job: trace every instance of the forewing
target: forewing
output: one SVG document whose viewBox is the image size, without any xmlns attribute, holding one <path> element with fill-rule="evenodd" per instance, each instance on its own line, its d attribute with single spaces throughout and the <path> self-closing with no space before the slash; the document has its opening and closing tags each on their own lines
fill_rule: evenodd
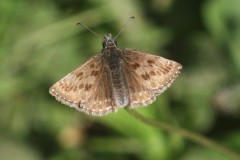
<svg viewBox="0 0 240 160">
<path fill-rule="evenodd" d="M 109 82 L 107 72 L 104 66 L 101 55 L 96 55 L 89 60 L 78 68 L 67 75 L 59 81 L 54 84 L 49 90 L 50 94 L 56 97 L 56 99 L 62 103 L 75 108 L 88 114 L 97 115 L 101 116 L 112 111 L 114 107 L 114 103 L 111 101 L 112 93 L 110 85 L 105 85 L 105 83 Z"/>
<path fill-rule="evenodd" d="M 162 57 L 145 53 L 131 49 L 124 49 L 123 52 L 124 65 L 123 69 L 125 74 L 125 78 L 129 89 L 130 99 L 130 107 L 134 108 L 135 106 L 142 105 L 146 105 L 151 103 L 155 100 L 156 96 L 164 92 L 167 88 L 171 86 L 172 82 L 173 82 L 180 72 L 182 68 L 181 64 L 171 60 L 166 59 Z"/>
</svg>

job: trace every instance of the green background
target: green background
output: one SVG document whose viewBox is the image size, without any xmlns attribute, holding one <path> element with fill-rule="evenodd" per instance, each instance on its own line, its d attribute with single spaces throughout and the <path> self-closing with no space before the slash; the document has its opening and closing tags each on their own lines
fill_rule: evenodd
<svg viewBox="0 0 240 160">
<path fill-rule="evenodd" d="M 177 61 L 183 65 L 183 71 L 171 87 L 152 104 L 136 110 L 145 116 L 205 135 L 221 144 L 240 152 L 240 19 L 240 0 L 147 0 L 94 0 L 83 1 L 71 0 L 44 0 L 40 1 L 24 0 L 1 0 L 0 5 L 0 121 L 0 159 L 7 160 L 49 160 L 112 159 L 121 160 L 125 159 L 144 160 L 227 160 L 232 159 L 226 155 L 204 147 L 183 138 L 174 132 L 168 132 L 148 126 L 133 117 L 123 109 L 104 117 L 92 117 L 57 102 L 54 97 L 49 95 L 48 90 L 51 85 L 94 55 L 100 53 L 103 34 L 117 34 L 130 16 L 136 16 L 135 20 L 130 23 L 117 39 L 119 48 L 131 48 L 159 55 Z M 80 26 L 75 25 L 79 22 L 83 22 L 101 36 L 96 36 Z"/>
</svg>

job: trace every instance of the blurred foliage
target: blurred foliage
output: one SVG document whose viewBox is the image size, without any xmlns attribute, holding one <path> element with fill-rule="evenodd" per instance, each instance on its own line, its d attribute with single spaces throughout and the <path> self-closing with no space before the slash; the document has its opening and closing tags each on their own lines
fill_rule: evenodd
<svg viewBox="0 0 240 160">
<path fill-rule="evenodd" d="M 130 16 L 134 15 L 136 19 L 124 30 L 118 38 L 119 48 L 135 48 L 139 50 L 157 54 L 179 62 L 183 65 L 183 71 L 170 89 L 159 97 L 156 102 L 148 107 L 137 110 L 146 116 L 178 126 L 201 133 L 218 142 L 240 152 L 240 86 L 240 19 L 239 0 L 194 0 L 165 0 L 133 1 L 101 0 L 97 1 L 53 0 L 32 1 L 28 0 L 1 0 L 0 5 L 0 70 L 1 74 L 0 93 L 0 157 L 4 160 L 22 159 L 27 160 L 39 160 L 43 159 L 52 160 L 99 159 L 127 159 L 198 160 L 230 160 L 228 156 L 192 143 L 182 138 L 176 133 L 167 133 L 163 131 L 146 125 L 137 120 L 122 109 L 118 112 L 104 117 L 91 117 L 58 103 L 48 93 L 49 86 L 92 56 L 100 52 L 102 36 L 97 37 L 83 28 L 75 25 L 78 22 L 82 22 L 101 35 L 108 33 L 116 35 Z"/>
</svg>

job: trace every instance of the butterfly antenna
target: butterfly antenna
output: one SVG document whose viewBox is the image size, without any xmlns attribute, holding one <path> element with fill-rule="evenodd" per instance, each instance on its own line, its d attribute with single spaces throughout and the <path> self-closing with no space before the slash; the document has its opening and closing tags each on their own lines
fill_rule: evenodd
<svg viewBox="0 0 240 160">
<path fill-rule="evenodd" d="M 92 30 L 82 23 L 78 22 L 80 23 L 75 24 L 78 25 L 80 25 L 84 27 L 92 33 L 97 36 L 98 36 L 98 34 Z"/>
<path fill-rule="evenodd" d="M 131 20 L 136 19 L 134 18 L 136 17 L 133 16 L 129 17 L 128 21 L 126 23 L 123 27 L 114 38 L 114 41 L 116 39 L 125 28 L 129 23 Z"/>
</svg>

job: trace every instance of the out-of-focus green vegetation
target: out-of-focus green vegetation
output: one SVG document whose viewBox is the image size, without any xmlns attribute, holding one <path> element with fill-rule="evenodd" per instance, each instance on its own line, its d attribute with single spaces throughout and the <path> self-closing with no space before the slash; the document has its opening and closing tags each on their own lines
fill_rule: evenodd
<svg viewBox="0 0 240 160">
<path fill-rule="evenodd" d="M 183 66 L 183 71 L 170 89 L 159 97 L 156 102 L 146 108 L 136 109 L 143 115 L 200 133 L 228 147 L 240 152 L 240 19 L 240 0 L 185 0 L 181 1 L 173 0 L 158 0 L 140 1 L 114 0 L 110 1 L 104 0 L 95 1 L 53 0 L 32 1 L 28 0 L 1 0 L 0 5 L 0 71 L 1 75 L 0 92 L 0 159 L 7 160 L 46 160 L 114 159 L 118 160 L 129 159 L 152 160 L 227 160 L 232 159 L 224 154 L 203 147 L 182 138 L 176 133 L 169 133 L 146 125 L 129 115 L 124 109 L 104 117 L 91 117 L 59 103 L 48 94 L 48 88 L 55 82 L 74 69 L 92 56 L 100 52 L 102 36 L 95 36 L 84 28 L 74 25 L 78 22 L 82 22 L 101 35 L 108 33 L 116 35 L 130 16 L 134 15 L 136 19 L 125 29 L 117 39 L 119 48 L 133 48 L 162 56 L 180 62 Z"/>
</svg>

